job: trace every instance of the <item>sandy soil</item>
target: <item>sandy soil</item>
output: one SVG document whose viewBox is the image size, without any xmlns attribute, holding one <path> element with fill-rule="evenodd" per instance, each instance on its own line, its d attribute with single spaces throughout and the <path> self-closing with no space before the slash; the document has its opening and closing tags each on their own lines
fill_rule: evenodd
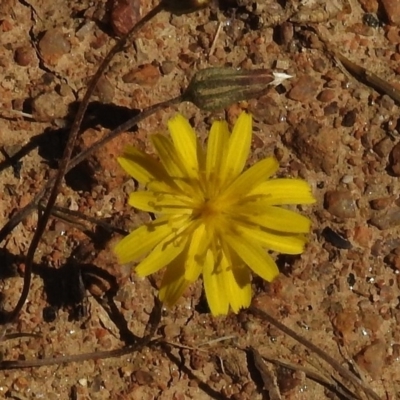
<svg viewBox="0 0 400 400">
<path fill-rule="evenodd" d="M 400 399 L 400 184 L 399 106 L 395 99 L 400 69 L 400 4 L 387 0 L 311 1 L 231 0 L 182 17 L 162 12 L 146 25 L 126 49 L 114 57 L 91 102 L 78 141 L 76 152 L 83 150 L 140 109 L 180 94 L 196 70 L 210 66 L 274 69 L 294 76 L 259 99 L 250 100 L 216 113 L 207 113 L 186 102 L 158 112 L 98 151 L 68 174 L 56 204 L 127 230 L 151 217 L 134 211 L 125 203 L 134 186 L 114 160 L 128 142 L 152 152 L 148 137 L 154 132 L 165 131 L 166 121 L 178 110 L 189 118 L 203 140 L 213 118 L 224 117 L 232 124 L 242 107 L 251 110 L 255 119 L 255 137 L 251 162 L 274 153 L 281 162 L 280 176 L 301 176 L 312 185 L 318 204 L 300 210 L 314 221 L 309 246 L 301 257 L 277 256 L 282 275 L 270 285 L 254 277 L 254 304 L 331 356 L 339 364 L 334 368 L 264 319 L 247 310 L 239 314 L 212 319 L 202 294 L 201 281 L 192 287 L 173 309 L 162 309 L 161 321 L 151 342 L 137 351 L 104 359 L 94 355 L 90 360 L 27 368 L 18 367 L 28 361 L 124 348 L 140 341 L 155 305 L 156 282 L 140 279 L 129 269 L 119 267 L 110 249 L 121 236 L 74 216 L 52 218 L 36 253 L 33 278 L 28 300 L 18 319 L 7 328 L 1 344 L 0 398 L 25 399 L 326 399 L 370 399 L 374 397 L 342 377 L 337 366 L 349 371 L 381 399 Z M 30 201 L 56 169 L 78 101 L 83 97 L 89 78 L 127 25 L 151 9 L 157 1 L 2 0 L 0 4 L 0 226 Z M 0 279 L 2 311 L 10 311 L 19 299 L 23 282 L 25 255 L 38 220 L 35 210 L 2 241 Z M 386 81 L 389 91 L 376 90 L 368 77 L 355 76 L 339 63 L 334 51 Z"/>
</svg>

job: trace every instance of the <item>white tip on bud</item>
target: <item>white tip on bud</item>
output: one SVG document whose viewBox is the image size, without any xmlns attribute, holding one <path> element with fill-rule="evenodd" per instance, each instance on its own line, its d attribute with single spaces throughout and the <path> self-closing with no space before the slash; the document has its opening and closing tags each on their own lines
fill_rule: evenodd
<svg viewBox="0 0 400 400">
<path fill-rule="evenodd" d="M 270 84 L 270 85 L 277 86 L 284 82 L 284 81 L 293 77 L 292 75 L 289 75 L 285 73 L 275 72 L 273 72 L 274 79 Z"/>
</svg>

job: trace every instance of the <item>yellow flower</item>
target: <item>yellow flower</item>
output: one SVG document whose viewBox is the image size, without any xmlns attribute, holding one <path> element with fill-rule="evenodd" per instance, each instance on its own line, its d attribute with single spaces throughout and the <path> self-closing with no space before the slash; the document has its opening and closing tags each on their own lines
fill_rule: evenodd
<svg viewBox="0 0 400 400">
<path fill-rule="evenodd" d="M 236 313 L 242 308 L 249 306 L 251 301 L 251 271 L 270 282 L 280 273 L 268 250 L 291 254 L 302 254 L 306 240 L 305 234 L 310 231 L 310 220 L 296 212 L 280 207 L 282 205 L 315 203 L 309 185 L 301 179 L 268 179 L 278 170 L 278 162 L 274 157 L 265 158 L 243 172 L 250 150 L 252 134 L 252 116 L 243 112 L 239 117 L 231 134 L 225 121 L 214 122 L 209 133 L 207 151 L 202 148 L 194 131 L 187 120 L 179 114 L 169 121 L 168 126 L 172 139 L 156 133 L 151 139 L 160 161 L 131 146 L 127 147 L 123 155 L 118 161 L 128 174 L 147 187 L 147 191 L 139 191 L 130 194 L 129 203 L 132 207 L 159 215 L 156 220 L 141 226 L 120 241 L 114 249 L 119 261 L 124 264 L 143 258 L 136 268 L 138 276 L 146 276 L 166 267 L 159 293 L 160 299 L 168 305 L 173 305 L 188 286 L 202 275 L 208 304 L 213 315 L 227 314 L 230 308 Z"/>
</svg>

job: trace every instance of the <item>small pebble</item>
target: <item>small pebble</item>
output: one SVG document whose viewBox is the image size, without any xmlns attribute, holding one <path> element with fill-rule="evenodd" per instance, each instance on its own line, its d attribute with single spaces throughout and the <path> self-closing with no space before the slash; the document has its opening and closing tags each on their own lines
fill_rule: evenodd
<svg viewBox="0 0 400 400">
<path fill-rule="evenodd" d="M 159 68 L 151 64 L 144 64 L 138 68 L 131 71 L 126 74 L 122 77 L 123 82 L 128 83 L 135 83 L 141 85 L 148 85 L 152 86 L 156 84 L 160 77 L 160 73 Z"/>
<path fill-rule="evenodd" d="M 68 105 L 63 99 L 60 95 L 55 92 L 48 92 L 40 95 L 33 99 L 32 104 L 32 112 L 33 118 L 37 121 L 44 122 L 53 121 L 58 118 L 64 118 L 68 113 Z"/>
<path fill-rule="evenodd" d="M 367 14 L 364 14 L 362 19 L 364 24 L 370 27 L 375 28 L 379 27 L 380 23 L 379 19 L 374 14 L 370 13 L 365 13 Z"/>
<path fill-rule="evenodd" d="M 322 232 L 322 236 L 324 237 L 326 241 L 330 243 L 337 248 L 342 249 L 350 249 L 352 246 L 350 242 L 345 238 L 341 235 L 333 230 L 329 227 L 325 227 Z"/>
<path fill-rule="evenodd" d="M 381 230 L 385 230 L 400 225 L 400 209 L 396 207 L 397 208 L 392 208 L 385 212 L 378 212 L 369 220 L 370 224 L 376 227 Z"/>
<path fill-rule="evenodd" d="M 385 262 L 392 268 L 397 271 L 400 271 L 400 255 L 392 253 L 385 257 Z"/>
<path fill-rule="evenodd" d="M 176 65 L 175 62 L 171 61 L 163 61 L 160 67 L 161 71 L 163 75 L 168 75 L 174 70 Z"/>
<path fill-rule="evenodd" d="M 397 0 L 381 0 L 381 2 L 388 18 L 390 23 L 394 25 L 400 25 L 400 2 Z"/>
<path fill-rule="evenodd" d="M 190 365 L 193 370 L 200 370 L 204 367 L 205 363 L 205 357 L 200 353 L 196 352 L 192 352 L 191 356 L 190 357 Z"/>
<path fill-rule="evenodd" d="M 330 128 L 322 126 L 316 121 L 308 117 L 306 120 L 297 125 L 288 145 L 291 145 L 296 152 L 300 160 L 306 164 L 310 168 L 317 171 L 323 171 L 330 176 L 337 168 L 337 162 L 338 152 L 331 151 L 330 149 L 335 149 L 340 147 L 340 135 L 335 131 Z"/>
<path fill-rule="evenodd" d="M 138 21 L 140 17 L 140 0 L 113 0 L 111 7 L 111 23 L 114 33 L 118 36 L 122 36 L 128 33 Z"/>
<path fill-rule="evenodd" d="M 393 146 L 392 140 L 388 137 L 385 137 L 375 145 L 373 146 L 373 150 L 374 150 L 376 154 L 382 158 L 384 158 L 388 157 Z"/>
<path fill-rule="evenodd" d="M 74 98 L 74 94 L 72 89 L 71 88 L 71 87 L 64 83 L 61 83 L 58 88 L 58 93 L 63 97 L 67 97 Z"/>
<path fill-rule="evenodd" d="M 320 92 L 317 98 L 319 101 L 327 103 L 332 101 L 335 97 L 335 91 L 331 89 L 325 89 L 321 92 Z"/>
<path fill-rule="evenodd" d="M 270 125 L 278 124 L 280 122 L 280 118 L 282 113 L 282 109 L 272 97 L 268 96 L 262 96 L 258 101 L 254 103 L 254 107 L 251 108 L 251 112 L 253 113 L 255 117 Z"/>
<path fill-rule="evenodd" d="M 395 176 L 400 176 L 400 142 L 393 147 L 393 148 L 390 154 L 390 166 L 392 171 Z"/>
<path fill-rule="evenodd" d="M 359 2 L 366 13 L 376 13 L 378 10 L 379 5 L 378 0 L 359 0 Z"/>
<path fill-rule="evenodd" d="M 108 77 L 102 76 L 99 81 L 97 85 L 95 90 L 95 94 L 99 99 L 102 103 L 111 103 L 114 97 L 115 93 L 115 88 L 107 78 Z"/>
<path fill-rule="evenodd" d="M 43 320 L 48 323 L 53 322 L 56 320 L 57 316 L 57 310 L 55 307 L 51 306 L 48 306 L 44 308 L 42 314 Z"/>
<path fill-rule="evenodd" d="M 317 59 L 313 61 L 313 69 L 316 71 L 321 73 L 324 72 L 327 66 L 326 61 L 323 59 L 318 57 Z"/>
<path fill-rule="evenodd" d="M 17 64 L 21 66 L 28 66 L 33 64 L 36 58 L 35 53 L 32 47 L 30 46 L 21 46 L 21 47 L 16 48 L 14 57 Z"/>
<path fill-rule="evenodd" d="M 377 210 L 382 210 L 392 203 L 393 199 L 390 197 L 382 197 L 380 198 L 374 199 L 370 201 L 370 205 L 372 209 Z"/>
<path fill-rule="evenodd" d="M 399 43 L 400 39 L 400 31 L 397 27 L 389 26 L 388 26 L 386 30 L 386 37 L 390 43 L 395 44 Z"/>
<path fill-rule="evenodd" d="M 357 111 L 358 110 L 354 109 L 347 112 L 346 113 L 343 118 L 342 122 L 342 126 L 347 127 L 351 127 L 355 124 L 357 115 Z"/>
<path fill-rule="evenodd" d="M 349 341 L 355 329 L 355 325 L 358 320 L 358 314 L 349 310 L 343 310 L 339 312 L 335 316 L 332 321 L 335 329 L 343 338 L 345 341 Z"/>
<path fill-rule="evenodd" d="M 292 40 L 294 35 L 294 31 L 293 24 L 287 21 L 288 22 L 283 22 L 279 27 L 279 37 L 280 43 L 284 45 L 288 45 L 290 44 Z"/>
<path fill-rule="evenodd" d="M 330 191 L 326 192 L 325 197 L 325 208 L 333 215 L 340 218 L 354 218 L 356 215 L 356 205 L 352 195 L 350 191 L 342 190 L 336 191 Z"/>
<path fill-rule="evenodd" d="M 324 108 L 324 115 L 327 116 L 335 114 L 337 114 L 339 110 L 338 103 L 335 101 L 331 103 Z"/>
<path fill-rule="evenodd" d="M 341 182 L 345 184 L 349 184 L 353 182 L 354 181 L 354 177 L 351 175 L 345 175 L 341 178 Z"/>
<path fill-rule="evenodd" d="M 86 387 L 87 387 L 87 384 L 88 382 L 86 378 L 82 378 L 78 380 L 78 382 L 81 386 Z"/>
<path fill-rule="evenodd" d="M 140 385 L 147 385 L 153 382 L 153 377 L 149 372 L 142 370 L 137 370 L 139 371 L 135 371 L 134 374 L 133 374 L 136 379 L 137 383 Z"/>
<path fill-rule="evenodd" d="M 19 391 L 28 387 L 29 386 L 29 382 L 26 378 L 21 376 L 16 379 L 13 384 L 13 388 L 18 391 Z"/>
<path fill-rule="evenodd" d="M 370 345 L 364 348 L 355 358 L 355 360 L 360 367 L 370 374 L 373 379 L 377 379 L 381 377 L 384 367 L 386 363 L 386 343 L 382 340 L 376 340 Z"/>
<path fill-rule="evenodd" d="M 296 81 L 293 85 L 292 89 L 287 94 L 288 98 L 304 103 L 313 99 L 316 98 L 318 92 L 319 86 L 317 82 L 312 78 L 310 76 L 304 75 Z"/>
<path fill-rule="evenodd" d="M 71 49 L 71 45 L 68 39 L 66 34 L 64 34 L 61 28 L 52 28 L 45 32 L 45 33 L 39 42 L 39 50 L 42 57 L 47 63 L 51 64 L 55 64 L 62 55 L 69 53 Z"/>
<path fill-rule="evenodd" d="M 75 36 L 81 41 L 83 41 L 91 32 L 94 28 L 95 26 L 95 22 L 93 21 L 87 21 L 82 27 L 77 30 Z"/>
<path fill-rule="evenodd" d="M 166 339 L 170 339 L 179 336 L 180 332 L 180 327 L 178 324 L 172 323 L 170 323 L 166 325 L 163 330 L 163 333 Z"/>
</svg>

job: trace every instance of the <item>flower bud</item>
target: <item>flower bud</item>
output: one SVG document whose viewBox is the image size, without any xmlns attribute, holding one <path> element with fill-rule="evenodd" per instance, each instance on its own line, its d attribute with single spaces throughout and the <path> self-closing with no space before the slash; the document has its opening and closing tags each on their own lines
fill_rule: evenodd
<svg viewBox="0 0 400 400">
<path fill-rule="evenodd" d="M 193 12 L 203 8 L 210 4 L 211 0 L 163 0 L 162 3 L 164 9 L 174 14 L 184 14 Z"/>
<path fill-rule="evenodd" d="M 258 97 L 267 91 L 269 86 L 276 86 L 292 76 L 282 73 L 278 73 L 267 69 L 245 70 L 241 70 L 230 68 L 207 68 L 197 72 L 192 79 L 188 87 L 183 94 L 183 100 L 192 102 L 201 109 L 207 111 L 215 111 L 230 105 L 236 102 Z"/>
</svg>

